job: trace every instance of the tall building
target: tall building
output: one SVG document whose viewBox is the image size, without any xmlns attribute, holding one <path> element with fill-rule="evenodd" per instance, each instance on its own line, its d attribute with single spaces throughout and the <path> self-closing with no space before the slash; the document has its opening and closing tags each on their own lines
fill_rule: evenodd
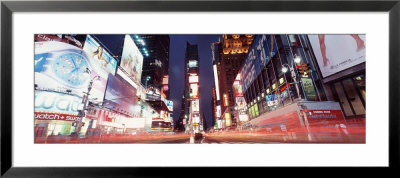
<svg viewBox="0 0 400 178">
<path fill-rule="evenodd" d="M 141 34 L 137 35 L 133 35 L 135 42 L 140 48 L 143 55 L 143 59 L 142 76 L 141 81 L 144 86 L 149 85 L 155 86 L 161 90 L 162 89 L 163 79 L 168 74 L 169 66 L 169 50 L 170 40 L 169 35 L 150 35 Z"/>
<path fill-rule="evenodd" d="M 244 122 L 241 128 L 256 127 L 262 128 L 270 132 L 279 131 L 293 132 L 300 127 L 309 129 L 332 128 L 338 126 L 356 118 L 354 123 L 358 124 L 365 119 L 365 48 L 364 44 L 365 36 L 361 35 L 293 35 L 255 35 L 253 44 L 239 73 L 240 77 L 239 84 L 242 90 L 240 96 L 244 96 L 248 114 L 248 121 Z"/>
<path fill-rule="evenodd" d="M 221 119 L 230 120 L 227 122 L 225 122 L 226 126 L 236 126 L 236 120 L 232 119 L 233 115 L 232 110 L 235 105 L 234 90 L 233 92 L 232 86 L 235 79 L 244 62 L 253 42 L 253 35 L 222 35 L 223 41 L 212 44 L 213 62 L 215 63 L 217 70 L 216 77 L 218 81 L 216 82 L 218 95 L 217 100 L 217 112 L 220 112 L 217 117 L 222 117 Z"/>
<path fill-rule="evenodd" d="M 183 104 L 185 105 L 186 127 L 186 131 L 190 131 L 199 132 L 200 130 L 200 93 L 199 86 L 200 88 L 199 81 L 199 62 L 198 47 L 197 45 L 193 45 L 188 42 L 187 43 L 185 57 L 185 83 L 184 96 L 185 100 Z"/>
</svg>

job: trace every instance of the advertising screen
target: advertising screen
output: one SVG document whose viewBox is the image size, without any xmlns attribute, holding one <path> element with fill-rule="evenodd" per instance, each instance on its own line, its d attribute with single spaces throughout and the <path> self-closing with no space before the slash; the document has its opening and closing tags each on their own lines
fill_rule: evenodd
<svg viewBox="0 0 400 178">
<path fill-rule="evenodd" d="M 66 94 L 62 93 L 46 91 L 35 91 L 34 96 L 34 102 L 35 114 L 36 112 L 45 113 L 55 113 L 71 115 L 78 115 L 78 110 L 82 110 L 83 107 L 82 98 L 75 95 Z"/>
<path fill-rule="evenodd" d="M 99 76 L 101 80 L 93 80 L 95 81 L 92 86 L 89 97 L 89 101 L 99 102 L 103 101 L 104 94 L 108 77 L 108 73 L 100 68 L 97 67 L 85 51 L 75 46 L 66 43 L 54 41 L 47 41 L 43 42 L 35 42 L 34 66 L 35 74 L 35 86 L 37 86 L 37 90 L 51 90 L 63 92 L 69 92 L 83 98 L 84 92 L 87 92 L 90 81 L 97 76 Z M 90 72 L 90 75 L 85 72 L 88 68 Z"/>
<path fill-rule="evenodd" d="M 138 98 L 136 92 L 138 91 L 134 88 L 128 83 L 118 75 L 115 76 L 111 74 L 109 74 L 109 79 L 107 85 L 107 89 L 106 91 L 104 104 L 103 106 L 109 109 L 120 112 L 127 115 L 132 116 L 132 117 L 138 113 L 136 112 L 140 112 L 140 105 L 139 108 L 136 107 Z"/>
<path fill-rule="evenodd" d="M 60 35 L 52 34 L 35 34 L 34 39 L 35 42 L 50 41 L 55 41 L 62 42 L 73 45 L 80 48 L 83 48 L 86 38 L 86 35 L 64 35 L 58 34 Z"/>
<path fill-rule="evenodd" d="M 200 123 L 200 114 L 196 113 L 193 113 L 192 116 L 192 123 L 196 124 L 199 123 Z"/>
<path fill-rule="evenodd" d="M 189 83 L 198 83 L 199 81 L 199 76 L 196 75 L 198 74 L 190 74 L 189 77 Z"/>
<path fill-rule="evenodd" d="M 97 70 L 103 70 L 114 75 L 116 70 L 117 65 L 117 61 L 97 42 L 92 36 L 88 35 L 87 36 L 83 50 L 86 52 L 93 64 L 93 67 Z"/>
<path fill-rule="evenodd" d="M 156 87 L 152 86 L 148 86 L 148 88 L 146 90 L 146 100 L 155 101 L 160 101 L 161 99 L 161 94 L 160 89 L 159 89 Z"/>
<path fill-rule="evenodd" d="M 235 98 L 236 106 L 237 106 L 239 110 L 243 110 L 247 108 L 247 105 L 244 97 L 237 97 Z"/>
<path fill-rule="evenodd" d="M 302 83 L 305 95 L 306 95 L 307 100 L 312 101 L 317 101 L 318 99 L 318 95 L 317 97 L 316 91 L 314 87 L 314 85 L 311 78 L 301 78 Z"/>
<path fill-rule="evenodd" d="M 241 85 L 239 80 L 235 80 L 233 84 L 234 92 L 235 97 L 242 96 L 243 96 L 242 85 Z"/>
<path fill-rule="evenodd" d="M 195 84 L 190 84 L 190 91 L 191 89 L 190 94 L 190 98 L 198 98 L 199 96 L 198 84 L 194 83 Z"/>
<path fill-rule="evenodd" d="M 140 84 L 141 80 L 143 61 L 143 56 L 134 42 L 130 35 L 125 35 L 124 45 L 123 47 L 121 61 L 121 67 L 130 75 L 134 78 L 134 82 L 138 84 Z"/>
<path fill-rule="evenodd" d="M 196 100 L 191 101 L 192 112 L 199 112 L 199 100 L 198 99 Z"/>
<path fill-rule="evenodd" d="M 275 94 L 270 94 L 272 95 L 266 95 L 266 98 L 268 106 L 273 106 L 278 104 L 278 101 Z"/>
<path fill-rule="evenodd" d="M 348 35 L 308 35 L 312 47 L 319 67 L 321 71 L 323 77 L 329 76 L 346 69 L 361 63 L 365 62 L 366 58 L 365 41 L 366 40 L 365 35 L 354 35 L 350 34 Z"/>
<path fill-rule="evenodd" d="M 219 105 L 217 106 L 216 107 L 216 115 L 218 118 L 221 117 L 221 106 Z"/>
<path fill-rule="evenodd" d="M 189 60 L 188 65 L 189 69 L 190 68 L 198 67 L 198 61 L 196 60 Z"/>
<path fill-rule="evenodd" d="M 173 111 L 173 101 L 169 100 L 165 100 L 167 101 L 166 104 L 167 102 L 167 107 L 169 111 Z"/>
</svg>

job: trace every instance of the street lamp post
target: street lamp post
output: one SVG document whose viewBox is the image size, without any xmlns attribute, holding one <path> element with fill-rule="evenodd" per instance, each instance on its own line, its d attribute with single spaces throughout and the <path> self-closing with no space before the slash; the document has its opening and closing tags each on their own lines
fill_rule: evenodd
<svg viewBox="0 0 400 178">
<path fill-rule="evenodd" d="M 147 90 L 147 84 L 148 82 L 151 78 L 151 76 L 146 76 L 145 80 L 146 79 L 145 87 Z"/>
<path fill-rule="evenodd" d="M 88 103 L 90 92 L 93 86 L 93 83 L 100 80 L 100 76 L 96 76 L 91 79 L 88 86 L 88 90 L 83 97 L 83 101 L 84 105 L 82 110 L 80 114 L 79 112 L 80 119 L 78 124 L 75 130 L 77 133 L 79 137 L 80 133 L 80 132 L 82 124 L 83 117 L 85 116 L 85 111 Z M 87 68 L 86 67 L 85 75 L 90 75 L 91 71 Z"/>
<path fill-rule="evenodd" d="M 292 77 L 295 82 L 294 82 L 296 89 L 297 95 L 299 98 L 300 94 L 298 84 L 298 83 L 295 71 L 294 70 L 293 64 L 291 65 L 290 65 L 286 63 L 284 64 L 282 64 L 282 72 L 285 73 L 289 70 L 288 69 L 290 70 L 291 74 Z M 301 58 L 297 56 L 293 59 L 294 63 L 299 64 L 301 62 Z M 288 67 L 285 67 L 286 66 Z M 289 90 L 290 92 L 290 89 Z"/>
</svg>

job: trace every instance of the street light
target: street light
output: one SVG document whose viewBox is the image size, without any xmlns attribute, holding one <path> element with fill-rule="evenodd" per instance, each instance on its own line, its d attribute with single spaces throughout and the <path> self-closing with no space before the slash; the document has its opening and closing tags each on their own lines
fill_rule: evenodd
<svg viewBox="0 0 400 178">
<path fill-rule="evenodd" d="M 79 136 L 82 124 L 83 117 L 85 116 L 85 112 L 89 98 L 90 92 L 92 88 L 94 82 L 96 82 L 100 81 L 100 76 L 94 76 L 90 81 L 88 86 L 88 90 L 85 94 L 82 99 L 82 101 L 84 104 L 83 108 L 80 114 L 78 115 L 82 118 L 79 120 L 79 124 L 77 126 L 75 131 L 77 132 L 78 136 Z M 83 75 L 86 77 L 89 77 L 91 73 L 91 72 L 87 67 L 86 70 Z"/>
<path fill-rule="evenodd" d="M 146 76 L 145 81 L 146 81 L 145 86 L 146 90 L 147 88 L 147 84 L 148 82 L 151 78 L 151 76 Z"/>
<path fill-rule="evenodd" d="M 294 71 L 293 65 L 294 64 L 290 65 L 286 63 L 284 64 L 282 64 L 282 72 L 284 73 L 288 72 L 288 69 L 290 69 L 291 73 L 291 75 L 294 81 L 295 81 L 294 83 L 296 87 L 297 95 L 299 98 L 299 88 L 297 84 L 298 84 L 296 75 Z M 299 64 L 301 62 L 301 58 L 299 56 L 295 56 L 294 60 L 293 58 L 294 63 Z M 289 91 L 290 93 L 290 88 Z"/>
</svg>

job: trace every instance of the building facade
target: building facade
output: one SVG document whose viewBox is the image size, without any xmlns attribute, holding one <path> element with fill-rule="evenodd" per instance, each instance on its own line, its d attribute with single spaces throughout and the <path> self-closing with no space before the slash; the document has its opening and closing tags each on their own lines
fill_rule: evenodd
<svg viewBox="0 0 400 178">
<path fill-rule="evenodd" d="M 223 42 L 212 43 L 213 62 L 216 66 L 217 72 L 213 74 L 216 75 L 217 80 L 216 85 L 218 85 L 218 93 L 220 98 L 218 104 L 218 111 L 219 109 L 224 120 L 228 119 L 229 121 L 224 123 L 226 123 L 228 127 L 236 127 L 237 123 L 236 120 L 232 119 L 233 115 L 233 110 L 235 105 L 235 101 L 234 92 L 232 86 L 237 74 L 240 70 L 244 62 L 253 42 L 253 35 L 222 35 Z"/>
<path fill-rule="evenodd" d="M 185 84 L 184 94 L 185 102 L 184 100 L 185 109 L 186 129 L 184 129 L 188 132 L 200 132 L 200 122 L 201 118 L 200 101 L 199 64 L 198 45 L 194 44 L 187 42 L 185 56 Z"/>
</svg>

